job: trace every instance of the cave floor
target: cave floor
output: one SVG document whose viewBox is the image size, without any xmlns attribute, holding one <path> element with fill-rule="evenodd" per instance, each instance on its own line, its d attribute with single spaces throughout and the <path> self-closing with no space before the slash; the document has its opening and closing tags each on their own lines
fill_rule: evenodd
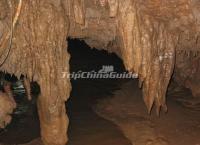
<svg viewBox="0 0 200 145">
<path fill-rule="evenodd" d="M 69 141 L 68 145 L 109 145 L 113 144 L 118 145 L 131 145 L 130 141 L 126 138 L 124 136 L 119 128 L 111 122 L 99 116 L 93 111 L 93 107 L 97 100 L 105 97 L 111 95 L 112 90 L 114 90 L 118 89 L 119 82 L 113 81 L 100 81 L 100 82 L 96 80 L 97 81 L 82 81 L 74 85 L 74 91 L 72 91 L 72 96 L 70 100 L 68 102 L 68 108 L 71 108 L 68 114 L 69 114 L 70 123 L 69 130 Z M 103 89 L 104 91 L 101 90 Z"/>
<path fill-rule="evenodd" d="M 183 104 L 183 102 L 192 100 L 191 92 L 185 89 L 176 87 L 169 89 L 168 94 L 168 99 L 167 103 L 168 107 L 168 114 L 161 112 L 160 117 L 157 116 L 153 110 L 151 115 L 148 115 L 142 97 L 141 91 L 138 87 L 138 81 L 131 81 L 122 85 L 120 90 L 114 92 L 113 97 L 104 99 L 99 101 L 95 108 L 96 112 L 101 116 L 113 122 L 119 126 L 125 135 L 133 144 L 138 145 L 196 145 L 200 145 L 200 112 L 198 109 L 200 105 L 197 106 L 196 104 L 194 108 L 189 108 Z"/>
</svg>

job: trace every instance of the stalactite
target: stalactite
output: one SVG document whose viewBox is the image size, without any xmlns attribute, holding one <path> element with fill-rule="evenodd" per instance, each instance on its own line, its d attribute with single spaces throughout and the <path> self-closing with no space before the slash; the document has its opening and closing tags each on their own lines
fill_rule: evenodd
<svg viewBox="0 0 200 145">
<path fill-rule="evenodd" d="M 117 15 L 118 10 L 119 6 L 119 4 L 118 0 L 108 0 L 109 8 L 110 13 L 109 16 L 112 17 L 116 17 Z"/>
<path fill-rule="evenodd" d="M 67 139 L 66 133 L 68 121 L 65 110 L 65 101 L 68 99 L 71 88 L 69 79 L 60 77 L 64 71 L 69 73 L 69 55 L 66 50 L 66 37 L 79 38 L 84 40 L 89 44 L 99 49 L 104 49 L 110 52 L 114 52 L 121 57 L 127 70 L 139 74 L 140 86 L 142 87 L 144 100 L 149 112 L 150 112 L 154 103 L 156 106 L 158 115 L 161 108 L 167 110 L 165 97 L 167 88 L 174 69 L 175 60 L 175 56 L 179 55 L 178 51 L 187 53 L 189 59 L 193 58 L 192 52 L 198 56 L 200 43 L 199 34 L 200 29 L 199 22 L 199 13 L 198 1 L 182 0 L 165 0 L 161 1 L 157 0 L 148 1 L 124 0 L 95 0 L 96 2 L 89 0 L 52 0 L 48 1 L 42 0 L 36 0 L 32 1 L 23 1 L 22 9 L 14 30 L 12 48 L 6 60 L 1 69 L 14 74 L 19 77 L 22 73 L 28 78 L 39 82 L 41 89 L 41 94 L 38 101 L 38 106 L 41 125 L 41 133 L 43 142 L 47 145 L 62 145 L 66 143 Z M 9 32 L 5 24 L 10 24 L 10 15 L 8 11 L 8 5 L 6 0 L 0 0 L 0 27 L 5 27 L 5 29 L 0 28 L 5 32 L 0 32 L 0 37 Z M 19 1 L 12 1 L 14 7 L 17 7 Z M 180 64 L 176 60 L 176 70 L 178 70 Z M 199 78 L 199 71 L 196 71 L 195 76 Z M 4 52 L 1 47 L 0 52 Z M 111 46 L 111 48 L 106 47 Z"/>
<path fill-rule="evenodd" d="M 84 0 L 74 0 L 73 8 L 74 7 L 75 22 L 79 24 L 84 25 L 85 23 L 85 12 L 84 7 L 85 9 L 84 4 Z"/>
<path fill-rule="evenodd" d="M 176 39 L 167 29 L 164 23 L 157 21 L 147 15 L 139 13 L 138 9 L 137 4 L 130 0 L 126 0 L 128 1 L 119 3 L 119 27 L 118 27 L 123 43 L 121 48 L 124 48 L 121 50 L 122 54 L 122 58 L 124 61 L 125 65 L 128 70 L 138 74 L 141 80 L 141 84 L 143 82 L 143 94 L 145 102 L 149 112 L 150 112 L 154 103 L 157 107 L 157 114 L 162 106 L 165 111 L 167 110 L 165 99 L 166 91 L 173 71 L 175 60 L 175 49 Z"/>
</svg>

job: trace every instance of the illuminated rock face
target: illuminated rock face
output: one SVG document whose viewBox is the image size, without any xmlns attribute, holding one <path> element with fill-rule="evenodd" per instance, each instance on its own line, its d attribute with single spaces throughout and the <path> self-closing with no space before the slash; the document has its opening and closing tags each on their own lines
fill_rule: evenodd
<svg viewBox="0 0 200 145">
<path fill-rule="evenodd" d="M 19 76 L 24 73 L 28 79 L 36 81 L 40 84 L 41 90 L 41 95 L 38 101 L 38 106 L 41 125 L 41 133 L 43 141 L 46 145 L 64 145 L 67 141 L 66 133 L 67 129 L 67 117 L 65 111 L 65 102 L 68 99 L 71 88 L 69 79 L 65 78 L 61 78 L 62 72 L 69 72 L 69 55 L 66 49 L 66 37 L 77 38 L 85 40 L 90 46 L 99 49 L 104 49 L 110 52 L 115 52 L 122 59 L 127 70 L 138 74 L 143 92 L 144 101 L 150 113 L 153 103 L 157 106 L 157 114 L 163 108 L 166 112 L 167 108 L 165 101 L 166 91 L 173 72 L 175 67 L 177 71 L 176 75 L 180 76 L 179 72 L 183 72 L 182 67 L 177 61 L 175 64 L 176 56 L 191 54 L 187 57 L 193 59 L 194 57 L 199 60 L 200 42 L 199 36 L 200 26 L 199 0 L 166 0 L 162 1 L 158 0 L 145 1 L 141 0 L 64 0 L 56 0 L 14 1 L 9 4 L 7 0 L 0 0 L 0 27 L 4 27 L 1 33 L 0 51 L 1 57 L 0 59 L 1 69 Z M 6 26 L 8 23 L 11 27 L 11 8 L 17 22 L 14 28 L 12 47 L 9 52 L 9 46 L 10 27 Z M 194 91 L 196 86 L 190 78 L 189 88 Z M 191 64 L 188 69 L 192 71 Z M 198 71 L 195 76 L 199 78 Z M 19 3 L 22 2 L 21 9 Z"/>
</svg>

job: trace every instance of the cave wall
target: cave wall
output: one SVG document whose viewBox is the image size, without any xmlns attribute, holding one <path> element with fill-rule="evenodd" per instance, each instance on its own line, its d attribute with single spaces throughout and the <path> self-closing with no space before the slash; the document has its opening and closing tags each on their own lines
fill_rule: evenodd
<svg viewBox="0 0 200 145">
<path fill-rule="evenodd" d="M 139 74 L 140 84 L 143 90 L 143 96 L 149 113 L 151 110 L 154 103 L 157 107 L 156 111 L 158 115 L 161 108 L 167 111 L 167 108 L 165 98 L 167 88 L 176 64 L 176 76 L 181 76 L 179 72 L 184 73 L 184 68 L 180 67 L 178 62 L 180 58 L 179 54 L 192 52 L 194 55 L 198 55 L 200 44 L 199 33 L 200 19 L 199 12 L 200 10 L 198 6 L 199 2 L 195 0 L 190 1 L 186 0 L 181 0 L 175 1 L 171 0 L 159 1 L 161 0 L 145 1 L 141 1 L 127 0 L 123 1 L 117 0 L 73 0 L 75 1 L 69 0 L 65 2 L 65 7 L 67 10 L 67 14 L 70 20 L 70 27 L 69 36 L 73 38 L 77 38 L 85 40 L 89 45 L 98 49 L 104 49 L 110 52 L 114 52 L 120 57 L 121 57 L 128 71 Z M 193 54 L 188 57 L 193 59 Z M 185 62 L 190 66 L 186 60 Z M 191 66 L 189 69 L 192 70 Z"/>
<path fill-rule="evenodd" d="M 179 86 L 184 87 L 190 89 L 194 98 L 198 100 L 199 99 L 200 99 L 200 63 L 200 59 L 199 55 L 191 51 L 187 52 L 180 52 L 177 56 L 176 67 L 175 72 L 173 77 L 176 82 L 178 82 Z"/>
<path fill-rule="evenodd" d="M 149 112 L 150 112 L 154 103 L 156 106 L 158 115 L 161 108 L 167 111 L 166 101 L 165 97 L 167 88 L 175 67 L 175 78 L 179 78 L 183 73 L 185 77 L 184 82 L 191 74 L 185 72 L 185 65 L 189 70 L 193 70 L 199 65 L 194 66 L 189 64 L 197 64 L 195 56 L 199 56 L 199 50 L 200 41 L 199 36 L 200 26 L 199 0 L 179 0 L 175 1 L 171 0 L 158 0 L 144 1 L 126 0 L 122 1 L 118 0 L 43 0 L 23 1 L 25 0 L 13 1 L 1 0 L 0 3 L 0 63 L 0 69 L 14 74 L 19 77 L 22 74 L 26 75 L 28 79 L 36 81 L 40 84 L 41 90 L 41 94 L 38 101 L 38 106 L 41 125 L 41 134 L 43 142 L 47 145 L 64 145 L 67 141 L 66 133 L 68 124 L 65 107 L 65 103 L 69 96 L 71 88 L 70 82 L 68 78 L 62 78 L 62 72 L 69 72 L 69 61 L 70 57 L 66 50 L 67 46 L 66 37 L 77 38 L 84 40 L 92 47 L 105 50 L 116 53 L 122 59 L 127 70 L 138 74 L 140 81 L 140 87 L 142 87 L 144 100 Z M 195 75 L 186 83 L 192 90 L 191 83 L 196 77 L 199 78 L 199 70 L 195 70 Z M 9 43 L 11 32 L 10 25 L 13 29 L 12 43 Z M 186 54 L 189 61 L 180 62 Z M 11 16 L 15 18 L 11 23 Z M 180 79 L 176 79 L 181 83 Z M 15 17 L 17 18 L 16 24 Z"/>
</svg>

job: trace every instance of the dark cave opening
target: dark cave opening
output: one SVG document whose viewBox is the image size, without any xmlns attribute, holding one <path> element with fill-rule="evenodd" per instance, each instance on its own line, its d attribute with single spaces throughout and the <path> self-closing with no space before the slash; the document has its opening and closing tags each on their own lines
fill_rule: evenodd
<svg viewBox="0 0 200 145">
<path fill-rule="evenodd" d="M 79 79 L 71 79 L 72 91 L 69 99 L 67 103 L 67 107 L 69 119 L 70 120 L 68 133 L 69 137 L 69 145 L 83 145 L 81 144 L 93 145 L 95 141 L 97 145 L 108 145 L 112 144 L 119 145 L 129 145 L 130 143 L 114 123 L 104 119 L 96 114 L 93 110 L 94 105 L 98 102 L 98 100 L 104 99 L 107 97 L 111 97 L 113 92 L 119 89 L 121 83 L 122 84 L 130 79 L 125 79 L 93 78 L 81 78 Z M 101 70 L 104 66 L 108 67 L 113 67 L 115 72 L 126 72 L 122 60 L 114 54 L 110 54 L 106 51 L 94 49 L 90 48 L 85 42 L 75 39 L 69 39 L 68 42 L 68 50 L 71 56 L 70 63 L 70 73 L 77 72 L 86 72 L 97 71 Z"/>
</svg>

